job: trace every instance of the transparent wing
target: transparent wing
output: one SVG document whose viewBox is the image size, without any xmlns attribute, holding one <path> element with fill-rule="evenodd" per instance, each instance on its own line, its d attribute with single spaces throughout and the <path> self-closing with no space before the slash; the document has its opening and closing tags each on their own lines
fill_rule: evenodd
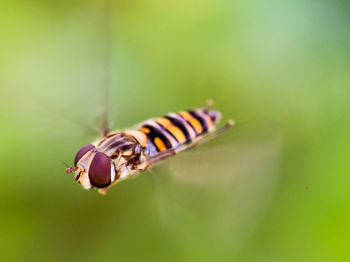
<svg viewBox="0 0 350 262">
<path fill-rule="evenodd" d="M 199 186 L 213 187 L 218 186 L 227 186 L 240 177 L 249 175 L 254 172 L 261 172 L 274 164 L 276 159 L 279 155 L 281 144 L 281 136 L 278 128 L 266 123 L 252 123 L 237 127 L 233 127 L 225 133 L 211 141 L 187 152 L 183 152 L 170 161 L 168 165 L 170 170 L 173 174 L 174 179 L 195 184 Z"/>
<path fill-rule="evenodd" d="M 95 135 L 109 129 L 110 109 L 110 98 L 112 46 L 113 32 L 111 24 L 113 3 L 109 0 L 103 0 L 93 5 L 93 9 L 81 11 L 81 15 L 92 18 L 90 31 L 91 39 L 80 49 L 81 53 L 75 51 L 71 58 L 72 62 L 67 63 L 66 56 L 70 55 L 71 43 L 85 43 L 84 34 L 76 36 L 76 31 L 72 31 L 70 40 L 65 38 L 68 47 L 63 46 L 60 54 L 50 49 L 44 51 L 55 54 L 55 66 L 48 66 L 44 56 L 37 57 L 37 49 L 29 49 L 25 57 L 28 61 L 21 59 L 19 64 L 14 67 L 21 69 L 21 63 L 26 71 L 18 80 L 7 84 L 14 89 L 6 94 L 11 100 L 18 101 L 16 105 L 26 118 L 31 113 L 37 114 L 44 120 L 55 122 L 57 126 L 62 123 L 63 126 L 79 128 Z M 36 83 L 39 74 L 37 70 L 45 77 L 44 87 L 38 87 L 40 83 Z M 52 35 L 61 35 L 63 30 L 58 26 Z M 49 36 L 47 42 L 43 42 L 43 46 L 54 46 Z M 28 65 L 34 55 L 36 62 L 35 66 Z M 63 62 L 56 57 L 64 57 Z M 53 59 L 49 57 L 51 64 Z"/>
<path fill-rule="evenodd" d="M 60 141 L 61 152 L 56 148 L 56 158 L 61 159 L 70 164 L 76 151 L 80 146 L 95 140 L 104 130 L 108 130 L 109 108 L 108 99 L 114 99 L 109 97 L 110 75 L 110 43 L 112 36 L 110 36 L 110 10 L 108 6 L 110 1 L 95 2 L 94 8 L 85 8 L 79 11 L 80 17 L 87 17 L 91 24 L 90 29 L 83 28 L 84 32 L 77 34 L 79 27 L 73 27 L 67 31 L 71 27 L 59 22 L 42 41 L 37 41 L 41 45 L 39 47 L 29 45 L 13 62 L 2 85 L 11 87 L 4 93 L 6 107 L 15 109 L 10 117 L 16 120 L 16 129 L 25 131 L 26 135 L 35 138 L 39 137 L 50 145 Z M 74 23 L 75 15 L 67 19 L 67 24 Z M 38 56 L 39 50 L 45 53 L 45 55 Z"/>
<path fill-rule="evenodd" d="M 201 237 L 198 232 L 209 234 L 202 239 L 220 239 L 227 244 L 227 250 L 233 247 L 237 248 L 242 246 L 244 242 L 254 231 L 264 213 L 273 194 L 281 158 L 282 146 L 281 132 L 274 124 L 257 122 L 236 127 L 204 145 L 187 152 L 182 153 L 169 160 L 168 164 L 160 165 L 151 177 L 155 182 L 155 202 L 163 225 L 172 234 L 184 239 Z M 173 230 L 179 222 L 183 224 L 183 231 Z"/>
<path fill-rule="evenodd" d="M 100 120 L 100 129 L 102 134 L 105 134 L 109 132 L 110 124 L 110 116 L 109 101 L 111 76 L 110 72 L 111 62 L 112 30 L 110 23 L 111 23 L 111 4 L 109 0 L 106 0 L 101 3 L 101 7 L 99 21 L 100 33 L 101 59 L 99 62 L 101 71 L 100 78 L 101 85 L 99 90 L 100 92 L 100 96 L 98 96 L 100 101 L 99 106 L 102 109 L 99 115 Z"/>
</svg>

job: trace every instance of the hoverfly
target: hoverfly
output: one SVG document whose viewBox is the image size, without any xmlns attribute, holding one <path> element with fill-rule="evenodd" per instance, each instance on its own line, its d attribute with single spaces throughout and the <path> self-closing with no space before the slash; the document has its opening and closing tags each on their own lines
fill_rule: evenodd
<svg viewBox="0 0 350 262">
<path fill-rule="evenodd" d="M 74 161 L 74 167 L 66 168 L 66 173 L 76 173 L 75 179 L 86 189 L 98 188 L 98 190 L 101 194 L 105 194 L 107 190 L 118 183 L 144 171 L 170 157 L 183 151 L 188 150 L 213 138 L 220 134 L 234 125 L 234 120 L 229 120 L 225 125 L 220 128 L 216 128 L 221 118 L 221 112 L 210 109 L 211 103 L 210 100 L 205 106 L 193 110 L 183 111 L 176 113 L 170 113 L 163 117 L 151 119 L 138 124 L 135 128 L 122 131 L 110 131 L 107 129 L 103 130 L 103 136 L 98 140 L 81 148 L 76 155 Z"/>
<path fill-rule="evenodd" d="M 133 128 L 122 131 L 110 131 L 107 122 L 108 94 L 109 83 L 107 78 L 109 74 L 108 69 L 111 49 L 110 42 L 110 35 L 111 29 L 109 20 L 110 9 L 107 4 L 102 17 L 103 30 L 101 30 L 102 48 L 99 50 L 104 50 L 103 59 L 103 68 L 106 72 L 104 82 L 99 86 L 103 87 L 103 92 L 104 117 L 101 138 L 96 141 L 81 148 L 75 156 L 74 166 L 66 169 L 66 174 L 76 173 L 75 179 L 86 189 L 97 188 L 101 194 L 105 194 L 109 188 L 124 180 L 134 176 L 181 152 L 186 151 L 215 137 L 227 130 L 234 125 L 234 121 L 230 120 L 221 127 L 217 128 L 221 115 L 220 111 L 211 110 L 211 101 L 202 107 L 192 110 L 168 114 L 163 117 L 148 120 L 137 125 Z M 206 179 L 212 184 L 223 180 L 219 173 L 224 173 L 232 179 L 232 174 L 236 174 L 237 170 L 232 171 L 232 165 L 236 169 L 255 166 L 247 155 L 255 156 L 259 159 L 270 154 L 258 152 L 257 148 L 271 148 L 253 144 L 251 149 L 244 145 L 242 150 L 238 152 L 233 152 L 237 147 L 229 146 L 226 139 L 225 144 L 229 148 L 215 149 L 223 150 L 214 157 L 221 157 L 220 162 L 214 163 L 212 153 L 204 164 L 210 165 L 205 172 L 192 172 L 192 180 L 200 181 L 194 175 L 201 175 L 201 179 L 216 174 L 215 179 Z M 174 173 L 181 174 L 184 178 L 194 163 L 193 169 L 197 169 L 203 166 L 203 162 L 191 161 L 188 156 L 186 165 L 181 164 L 184 170 Z M 237 165 L 231 163 L 243 158 Z M 230 168 L 222 168 L 226 163 Z M 270 152 L 276 152 L 273 148 Z"/>
</svg>

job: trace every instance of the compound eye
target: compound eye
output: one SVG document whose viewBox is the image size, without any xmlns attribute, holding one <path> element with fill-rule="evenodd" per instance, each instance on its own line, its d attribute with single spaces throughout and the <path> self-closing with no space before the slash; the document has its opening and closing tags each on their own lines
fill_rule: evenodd
<svg viewBox="0 0 350 262">
<path fill-rule="evenodd" d="M 104 154 L 100 152 L 97 152 L 93 158 L 88 171 L 90 182 L 92 185 L 98 188 L 103 188 L 108 186 L 111 182 L 111 160 Z"/>
<path fill-rule="evenodd" d="M 92 144 L 89 144 L 81 148 L 78 152 L 75 157 L 74 164 L 76 167 L 77 165 L 77 164 L 82 157 L 89 151 L 95 148 Z"/>
</svg>

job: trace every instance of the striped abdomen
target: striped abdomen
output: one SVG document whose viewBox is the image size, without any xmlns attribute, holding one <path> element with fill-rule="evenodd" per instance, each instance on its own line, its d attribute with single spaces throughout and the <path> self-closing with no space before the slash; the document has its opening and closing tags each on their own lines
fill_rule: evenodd
<svg viewBox="0 0 350 262">
<path fill-rule="evenodd" d="M 220 112 L 216 111 L 209 111 L 205 109 L 197 109 L 195 110 L 183 111 L 176 113 L 170 113 L 166 116 L 146 121 L 140 124 L 139 130 L 146 134 L 148 139 L 147 144 L 147 150 L 150 155 L 155 155 L 159 152 L 172 148 L 173 149 L 183 144 L 190 143 L 197 137 L 213 130 L 215 126 L 220 120 Z"/>
</svg>

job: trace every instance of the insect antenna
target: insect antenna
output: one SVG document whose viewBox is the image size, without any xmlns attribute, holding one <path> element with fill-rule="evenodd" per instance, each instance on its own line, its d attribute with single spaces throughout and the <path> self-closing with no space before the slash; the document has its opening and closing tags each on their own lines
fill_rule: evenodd
<svg viewBox="0 0 350 262">
<path fill-rule="evenodd" d="M 75 167 L 70 167 L 70 165 L 69 165 L 65 162 L 64 161 L 60 161 L 66 168 L 65 172 L 67 173 L 65 174 L 70 174 L 76 171 L 78 169 Z"/>
</svg>

